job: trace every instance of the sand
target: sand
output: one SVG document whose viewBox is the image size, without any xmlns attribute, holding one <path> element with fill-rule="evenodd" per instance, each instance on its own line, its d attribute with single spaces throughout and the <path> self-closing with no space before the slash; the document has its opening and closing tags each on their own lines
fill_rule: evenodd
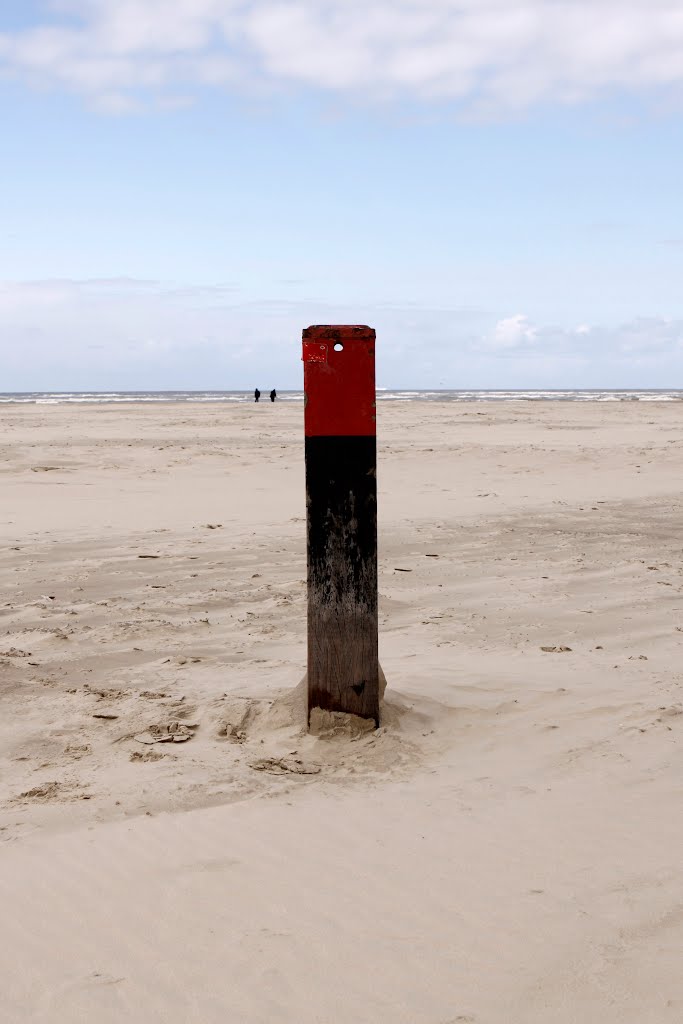
<svg viewBox="0 0 683 1024">
<path fill-rule="evenodd" d="M 3 1022 L 167 1024 L 455 1024 L 661 1024 L 683 1020 L 683 836 L 682 513 L 683 406 L 673 403 L 518 403 L 497 404 L 384 403 L 380 407 L 380 656 L 389 683 L 379 731 L 305 734 L 298 684 L 305 669 L 305 571 L 302 407 L 296 404 L 2 407 L 0 411 L 0 888 L 3 912 L 0 1012 Z"/>
</svg>

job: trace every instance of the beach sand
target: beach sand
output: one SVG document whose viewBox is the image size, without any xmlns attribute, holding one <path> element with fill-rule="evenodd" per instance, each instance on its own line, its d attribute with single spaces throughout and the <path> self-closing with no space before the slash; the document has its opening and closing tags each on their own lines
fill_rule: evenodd
<svg viewBox="0 0 683 1024">
<path fill-rule="evenodd" d="M 378 732 L 307 736 L 297 686 L 305 670 L 305 517 L 301 404 L 68 406 L 7 406 L 0 409 L 0 890 L 3 908 L 0 1015 L 4 1023 L 97 1024 L 552 1024 L 660 1024 L 683 1021 L 683 814 L 683 537 L 683 406 L 676 403 L 406 403 L 379 406 L 380 658 L 389 683 Z"/>
</svg>

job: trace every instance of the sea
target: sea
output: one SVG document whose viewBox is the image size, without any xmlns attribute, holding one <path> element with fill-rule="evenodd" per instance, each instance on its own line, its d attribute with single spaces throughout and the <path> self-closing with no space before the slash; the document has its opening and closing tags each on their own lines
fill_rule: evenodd
<svg viewBox="0 0 683 1024">
<path fill-rule="evenodd" d="M 491 402 L 508 401 L 621 402 L 628 401 L 667 402 L 683 400 L 683 389 L 657 389 L 623 390 L 598 389 L 554 390 L 479 390 L 475 389 L 411 390 L 395 390 L 383 388 L 377 390 L 377 400 L 391 402 Z M 32 404 L 41 405 L 86 404 L 166 403 L 172 402 L 195 403 L 248 403 L 254 401 L 253 391 L 216 391 L 210 390 L 170 391 L 51 392 L 16 392 L 0 393 L 0 404 Z M 278 402 L 302 402 L 304 396 L 302 391 L 278 391 Z M 263 394 L 261 401 L 268 402 L 268 396 Z"/>
</svg>

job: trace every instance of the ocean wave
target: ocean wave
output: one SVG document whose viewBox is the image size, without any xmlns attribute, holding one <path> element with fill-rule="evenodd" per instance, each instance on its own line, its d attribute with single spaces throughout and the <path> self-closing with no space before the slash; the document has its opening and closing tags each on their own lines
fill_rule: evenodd
<svg viewBox="0 0 683 1024">
<path fill-rule="evenodd" d="M 377 390 L 377 400 L 383 402 L 435 401 L 456 403 L 517 401 L 614 402 L 634 401 L 657 402 L 683 401 L 683 390 L 675 389 L 616 390 L 610 389 L 583 389 L 567 390 L 555 389 L 497 390 L 493 389 L 407 390 L 382 388 Z M 253 391 L 163 391 L 55 392 L 0 392 L 0 404 L 34 404 L 47 405 L 70 404 L 117 404 L 185 402 L 190 403 L 253 403 Z M 302 402 L 304 396 L 302 391 L 284 391 L 278 393 L 278 402 Z"/>
</svg>

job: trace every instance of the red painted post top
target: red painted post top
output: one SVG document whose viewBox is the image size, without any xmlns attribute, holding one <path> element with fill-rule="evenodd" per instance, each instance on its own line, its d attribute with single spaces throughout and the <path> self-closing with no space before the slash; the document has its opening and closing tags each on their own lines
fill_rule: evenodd
<svg viewBox="0 0 683 1024">
<path fill-rule="evenodd" d="M 303 332 L 303 348 L 305 407 L 305 435 L 309 437 L 322 436 L 372 436 L 376 435 L 375 382 L 375 330 L 363 325 L 309 326 Z"/>
</svg>

